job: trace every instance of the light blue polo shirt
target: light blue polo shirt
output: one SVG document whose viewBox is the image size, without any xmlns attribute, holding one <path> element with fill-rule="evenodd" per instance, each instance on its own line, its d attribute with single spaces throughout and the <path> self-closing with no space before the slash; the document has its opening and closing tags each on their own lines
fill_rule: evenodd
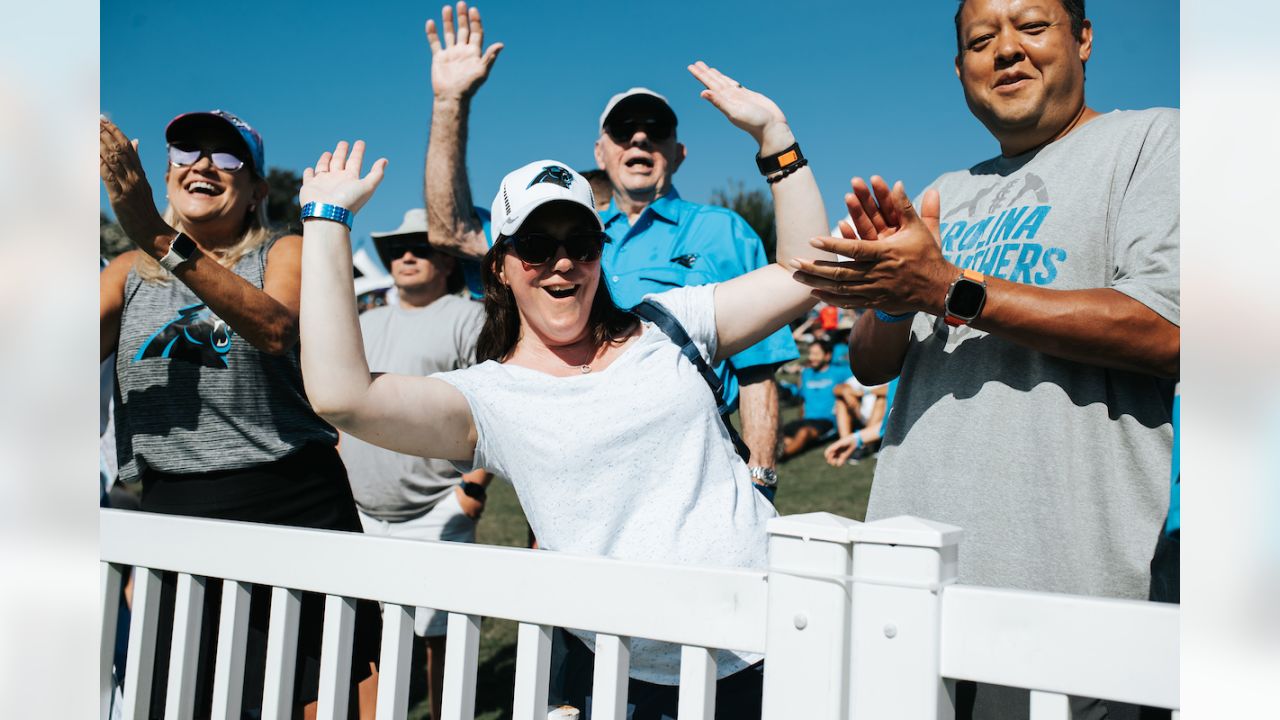
<svg viewBox="0 0 1280 720">
<path fill-rule="evenodd" d="M 684 201 L 673 188 L 641 212 L 634 227 L 613 201 L 601 217 L 611 241 L 605 245 L 602 261 L 603 272 L 615 301 L 620 307 L 629 308 L 639 303 L 646 294 L 660 292 L 676 287 L 701 285 L 728 280 L 768 264 L 761 239 L 741 217 L 727 208 Z M 715 368 L 725 386 L 725 399 L 732 407 L 737 404 L 738 384 L 732 370 L 788 362 L 799 356 L 789 328 L 785 326 L 757 344 L 735 355 Z"/>
</svg>

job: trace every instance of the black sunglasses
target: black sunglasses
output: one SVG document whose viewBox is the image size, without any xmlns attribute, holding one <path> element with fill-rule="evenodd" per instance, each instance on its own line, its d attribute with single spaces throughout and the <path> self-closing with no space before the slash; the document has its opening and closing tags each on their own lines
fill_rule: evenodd
<svg viewBox="0 0 1280 720">
<path fill-rule="evenodd" d="M 509 237 L 506 241 L 519 259 L 528 265 L 541 265 L 555 258 L 559 248 L 564 248 L 565 254 L 571 261 L 584 263 L 597 261 L 601 257 L 603 245 L 607 238 L 606 234 L 600 231 L 582 231 L 569 234 L 562 240 L 550 235 L 539 233 L 520 234 Z"/>
<path fill-rule="evenodd" d="M 624 119 L 626 120 L 610 121 L 604 129 L 617 144 L 624 144 L 630 141 L 637 130 L 643 130 L 648 138 L 655 142 L 662 142 L 668 140 L 674 134 L 674 125 L 664 120 L 650 119 Z"/>
<path fill-rule="evenodd" d="M 169 144 L 168 149 L 168 156 L 170 164 L 175 167 L 185 167 L 195 164 L 203 155 L 208 155 L 215 168 L 228 172 L 236 172 L 245 166 L 245 161 L 231 152 L 207 150 L 194 145 L 182 144 Z"/>
<path fill-rule="evenodd" d="M 400 259 L 407 252 L 417 258 L 426 260 L 431 258 L 434 252 L 432 247 L 427 242 L 419 242 L 409 243 L 400 242 L 387 244 L 388 259 L 393 260 Z"/>
</svg>

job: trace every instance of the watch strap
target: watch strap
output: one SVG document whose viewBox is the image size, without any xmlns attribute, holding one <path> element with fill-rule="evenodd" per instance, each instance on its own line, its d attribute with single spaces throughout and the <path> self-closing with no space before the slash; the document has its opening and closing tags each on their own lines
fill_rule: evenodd
<svg viewBox="0 0 1280 720">
<path fill-rule="evenodd" d="M 798 143 L 794 143 L 779 153 L 763 157 L 757 154 L 756 161 L 760 173 L 766 176 L 805 161 L 804 157 L 800 150 Z"/>
<path fill-rule="evenodd" d="M 346 208 L 338 205 L 323 203 L 309 202 L 301 209 L 301 220 L 305 221 L 313 219 L 321 219 L 339 222 L 351 230 L 353 213 Z"/>
<path fill-rule="evenodd" d="M 197 249 L 195 243 L 185 233 L 179 232 L 170 243 L 168 250 L 165 255 L 159 258 L 158 261 L 168 272 L 173 273 L 178 266 L 190 259 Z"/>
</svg>

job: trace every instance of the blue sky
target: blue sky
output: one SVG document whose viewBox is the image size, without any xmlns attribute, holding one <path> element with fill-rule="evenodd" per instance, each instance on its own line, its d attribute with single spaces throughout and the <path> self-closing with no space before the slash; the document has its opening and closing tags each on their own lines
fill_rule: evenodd
<svg viewBox="0 0 1280 720">
<path fill-rule="evenodd" d="M 690 154 L 674 181 L 685 198 L 701 202 L 732 181 L 765 188 L 754 167 L 752 141 L 697 95 L 700 87 L 684 67 L 700 58 L 778 101 L 811 160 L 833 219 L 853 174 L 903 180 L 912 195 L 939 174 L 996 154 L 996 144 L 966 108 L 952 65 L 955 50 L 951 0 L 886 3 L 833 0 L 785 2 L 546 2 L 499 0 L 482 4 L 488 42 L 500 40 L 507 46 L 473 104 L 469 156 L 474 200 L 487 208 L 502 174 L 529 161 L 553 157 L 579 168 L 594 167 L 592 147 L 602 106 L 613 93 L 638 84 L 668 96 L 680 119 L 679 133 Z M 162 201 L 163 126 L 179 112 L 217 107 L 239 114 L 263 133 L 267 165 L 300 170 L 339 139 L 362 139 L 391 161 L 384 184 L 355 221 L 356 237 L 398 226 L 404 210 L 422 203 L 422 169 L 430 117 L 429 51 L 422 28 L 427 17 L 439 18 L 440 4 L 414 2 L 262 2 L 176 3 L 151 0 L 101 2 L 101 109 L 141 142 L 143 162 Z M 1179 21 L 1177 4 L 1166 0 L 1095 0 L 1087 6 L 1095 28 L 1094 54 L 1088 66 L 1087 101 L 1097 110 L 1179 105 Z"/>
</svg>

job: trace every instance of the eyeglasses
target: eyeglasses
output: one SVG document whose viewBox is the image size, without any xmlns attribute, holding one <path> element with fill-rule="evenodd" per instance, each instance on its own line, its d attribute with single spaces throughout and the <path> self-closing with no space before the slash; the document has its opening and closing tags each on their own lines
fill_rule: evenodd
<svg viewBox="0 0 1280 720">
<path fill-rule="evenodd" d="M 428 243 L 422 242 L 418 243 L 392 243 L 387 246 L 388 254 L 390 260 L 394 260 L 402 258 L 406 252 L 411 253 L 414 257 L 425 260 L 432 257 L 434 250 Z"/>
<path fill-rule="evenodd" d="M 617 121 L 611 121 L 607 124 L 605 129 L 609 136 L 618 144 L 624 144 L 630 141 L 637 130 L 643 130 L 648 138 L 655 142 L 662 142 L 671 138 L 674 132 L 674 125 L 666 121 L 654 119 L 628 119 Z"/>
<path fill-rule="evenodd" d="M 534 233 L 510 236 L 507 241 L 517 257 L 528 265 L 541 265 L 555 258 L 559 248 L 563 248 L 567 257 L 574 262 L 593 262 L 599 260 L 607 235 L 599 231 L 584 231 L 569 234 L 562 240 L 548 234 Z"/>
<path fill-rule="evenodd" d="M 230 152 L 220 151 L 212 151 L 194 146 L 169 144 L 168 149 L 169 163 L 175 167 L 185 167 L 195 164 L 203 155 L 208 155 L 215 168 L 228 172 L 235 172 L 244 167 L 245 161 Z"/>
</svg>

